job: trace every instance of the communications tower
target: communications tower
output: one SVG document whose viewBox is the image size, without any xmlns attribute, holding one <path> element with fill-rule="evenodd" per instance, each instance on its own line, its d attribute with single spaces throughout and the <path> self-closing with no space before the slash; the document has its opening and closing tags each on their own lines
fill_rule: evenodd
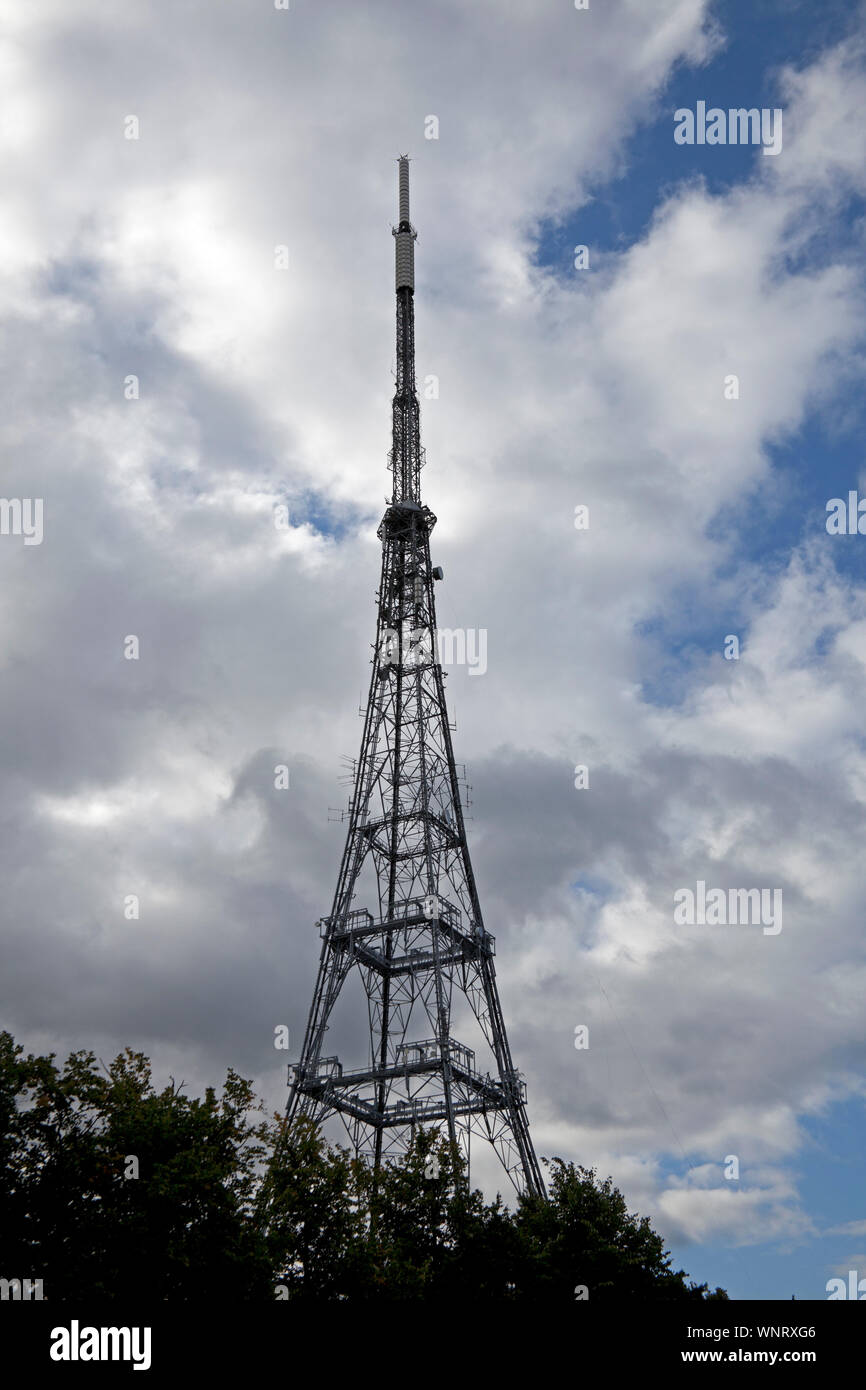
<svg viewBox="0 0 866 1390">
<path fill-rule="evenodd" d="M 437 519 L 421 498 L 420 473 L 424 462 L 414 364 L 414 245 L 417 234 L 409 218 L 409 157 L 399 158 L 399 222 L 394 230 L 396 257 L 396 386 L 392 408 L 392 495 L 377 533 L 383 545 L 376 637 L 362 739 L 347 816 L 348 830 L 331 911 L 318 922 L 322 943 L 318 975 L 299 1062 L 290 1068 L 289 1122 L 303 1114 L 318 1122 L 339 1114 L 354 1150 L 378 1166 L 407 1149 L 416 1126 L 439 1127 L 468 1162 L 471 1135 L 490 1142 L 517 1191 L 544 1195 L 544 1186 L 528 1129 L 525 1084 L 512 1060 L 496 983 L 493 936 L 485 929 L 469 854 L 437 643 L 434 585 L 444 574 L 431 564 L 430 535 Z M 327 1039 L 342 1010 L 342 1035 L 354 1019 L 363 1030 L 352 1064 L 333 1054 Z"/>
</svg>

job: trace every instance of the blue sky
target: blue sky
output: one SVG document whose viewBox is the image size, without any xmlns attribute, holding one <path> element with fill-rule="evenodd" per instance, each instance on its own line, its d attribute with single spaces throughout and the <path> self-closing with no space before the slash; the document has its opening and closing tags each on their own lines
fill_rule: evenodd
<svg viewBox="0 0 866 1390">
<path fill-rule="evenodd" d="M 781 66 L 801 66 L 821 50 L 849 36 L 857 7 L 846 0 L 831 0 L 818 6 L 805 0 L 719 0 L 709 10 L 724 31 L 725 46 L 701 68 L 679 63 L 672 71 L 656 106 L 629 141 L 625 154 L 627 169 L 620 177 L 593 188 L 593 198 L 574 219 L 543 230 L 537 253 L 538 262 L 571 273 L 574 245 L 580 242 L 600 251 L 621 251 L 644 233 L 660 199 L 671 184 L 698 176 L 713 194 L 749 177 L 760 151 L 741 145 L 722 145 L 712 148 L 673 144 L 674 110 L 695 107 L 698 100 L 724 108 L 779 106 L 777 78 Z M 847 218 L 824 229 L 828 239 L 844 236 L 849 223 Z M 855 203 L 862 216 L 862 198 Z"/>
<path fill-rule="evenodd" d="M 675 1266 L 685 1268 L 693 1278 L 726 1288 L 731 1298 L 820 1300 L 826 1298 L 826 1282 L 833 1277 L 847 1278 L 848 1268 L 855 1267 L 863 1278 L 863 1262 L 855 1257 L 866 1248 L 866 1237 L 840 1234 L 833 1229 L 850 1222 L 851 1207 L 859 1201 L 862 1190 L 863 1160 L 866 1131 L 863 1100 L 830 1106 L 826 1115 L 805 1123 L 805 1139 L 796 1174 L 799 1190 L 814 1223 L 814 1233 L 801 1243 L 754 1245 L 747 1252 L 711 1242 L 697 1247 L 674 1243 L 671 1250 Z"/>
</svg>

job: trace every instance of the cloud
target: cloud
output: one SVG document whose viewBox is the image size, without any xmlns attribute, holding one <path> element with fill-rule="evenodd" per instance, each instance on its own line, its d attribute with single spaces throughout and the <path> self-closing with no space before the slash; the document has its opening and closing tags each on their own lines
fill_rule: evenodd
<svg viewBox="0 0 866 1390">
<path fill-rule="evenodd" d="M 840 1235 L 857 1236 L 866 1235 L 866 1220 L 853 1221 L 829 1228 L 827 1234 L 834 1235 Z"/>
</svg>

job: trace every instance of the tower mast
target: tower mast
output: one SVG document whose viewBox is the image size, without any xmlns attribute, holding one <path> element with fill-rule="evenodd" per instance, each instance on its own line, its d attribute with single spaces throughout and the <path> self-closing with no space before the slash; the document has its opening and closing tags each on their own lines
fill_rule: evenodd
<svg viewBox="0 0 866 1390">
<path fill-rule="evenodd" d="M 348 830 L 330 915 L 318 922 L 322 943 L 318 975 L 299 1062 L 290 1071 L 289 1122 L 303 1114 L 318 1122 L 339 1115 L 355 1150 L 378 1166 L 407 1150 L 418 1124 L 444 1129 L 452 1148 L 468 1159 L 471 1134 L 490 1141 L 517 1192 L 545 1192 L 528 1128 L 524 1081 L 513 1065 L 495 978 L 493 936 L 485 929 L 470 859 L 445 697 L 444 675 L 437 651 L 434 583 L 443 573 L 431 565 L 430 536 L 437 518 L 421 500 L 422 452 L 414 357 L 414 229 L 410 222 L 408 156 L 399 157 L 399 222 L 394 230 L 397 370 L 392 409 L 392 497 L 377 532 L 383 547 L 376 636 L 360 754 L 347 816 Z M 326 1033 L 340 1021 L 345 1035 L 352 1012 L 347 996 L 358 981 L 366 1003 L 366 1061 L 349 1069 L 326 1046 Z M 478 1037 L 471 1044 L 452 1035 L 454 1015 Z"/>
</svg>

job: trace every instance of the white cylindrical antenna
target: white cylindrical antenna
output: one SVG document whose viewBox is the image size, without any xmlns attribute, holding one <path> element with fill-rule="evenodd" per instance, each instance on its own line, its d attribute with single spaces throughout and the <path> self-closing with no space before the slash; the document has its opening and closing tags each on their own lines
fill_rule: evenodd
<svg viewBox="0 0 866 1390">
<path fill-rule="evenodd" d="M 399 222 L 410 222 L 409 183 L 409 160 L 407 156 L 401 156 L 399 160 Z"/>
<path fill-rule="evenodd" d="M 406 287 L 414 289 L 414 241 L 417 235 L 409 220 L 409 156 L 400 156 L 399 161 L 399 224 L 393 233 L 395 237 L 395 286 L 397 290 Z"/>
</svg>

